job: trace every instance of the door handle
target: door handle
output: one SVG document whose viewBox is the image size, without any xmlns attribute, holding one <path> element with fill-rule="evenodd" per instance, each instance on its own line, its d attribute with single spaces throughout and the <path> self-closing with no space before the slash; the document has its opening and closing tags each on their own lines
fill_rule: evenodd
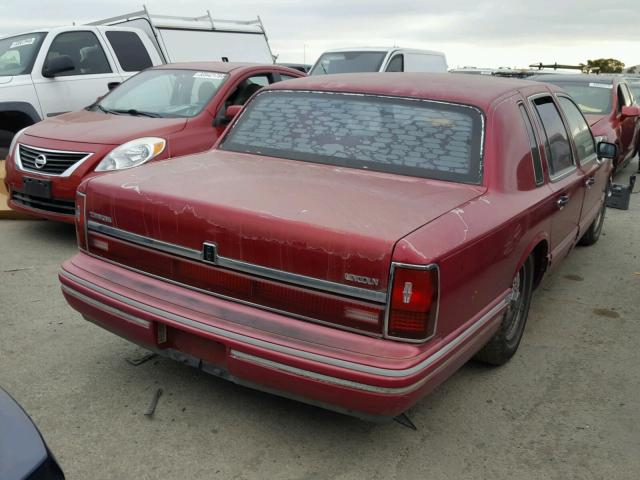
<svg viewBox="0 0 640 480">
<path fill-rule="evenodd" d="M 557 207 L 561 210 L 562 209 L 568 204 L 570 197 L 567 195 L 563 195 L 559 197 L 559 198 L 556 202 Z"/>
<path fill-rule="evenodd" d="M 594 176 L 590 176 L 585 182 L 585 186 L 588 188 L 591 188 L 596 182 L 596 180 Z"/>
</svg>

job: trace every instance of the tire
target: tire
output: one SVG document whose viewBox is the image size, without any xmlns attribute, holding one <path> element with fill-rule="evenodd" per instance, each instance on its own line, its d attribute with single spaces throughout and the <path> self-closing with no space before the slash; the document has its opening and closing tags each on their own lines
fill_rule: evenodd
<svg viewBox="0 0 640 480">
<path fill-rule="evenodd" d="M 602 207 L 599 212 L 597 216 L 581 238 L 578 242 L 579 245 L 584 246 L 589 246 L 595 244 L 598 240 L 602 231 L 606 212 L 606 198 L 609 188 L 607 185 L 604 195 L 604 199 Z"/>
<path fill-rule="evenodd" d="M 529 256 L 514 278 L 512 285 L 512 293 L 509 298 L 507 310 L 504 314 L 498 331 L 480 351 L 476 354 L 475 358 L 480 361 L 497 366 L 505 364 L 516 352 L 522 338 L 528 315 L 533 291 L 534 273 L 534 261 L 533 256 Z"/>
<path fill-rule="evenodd" d="M 0 129 L 0 160 L 4 159 L 8 156 L 8 152 L 10 144 L 15 133 L 9 131 Z"/>
</svg>

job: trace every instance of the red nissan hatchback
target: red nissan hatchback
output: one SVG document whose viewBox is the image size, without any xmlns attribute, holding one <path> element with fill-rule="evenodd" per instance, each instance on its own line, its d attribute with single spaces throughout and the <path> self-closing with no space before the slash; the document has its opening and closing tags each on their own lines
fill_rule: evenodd
<svg viewBox="0 0 640 480">
<path fill-rule="evenodd" d="M 83 179 L 106 172 L 131 168 L 153 160 L 160 160 L 203 151 L 211 148 L 228 123 L 227 108 L 235 105 L 241 106 L 260 88 L 279 81 L 306 76 L 299 71 L 281 66 L 210 62 L 163 65 L 147 70 L 135 76 L 86 109 L 47 119 L 18 133 L 14 138 L 6 164 L 6 184 L 9 195 L 9 206 L 13 209 L 49 219 L 70 222 L 74 219 L 76 189 Z"/>
</svg>

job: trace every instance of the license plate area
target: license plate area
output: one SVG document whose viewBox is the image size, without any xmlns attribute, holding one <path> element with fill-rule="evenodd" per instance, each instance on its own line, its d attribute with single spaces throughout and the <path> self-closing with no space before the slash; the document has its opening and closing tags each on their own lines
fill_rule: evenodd
<svg viewBox="0 0 640 480">
<path fill-rule="evenodd" d="M 51 182 L 48 180 L 43 180 L 35 178 L 27 177 L 23 177 L 23 183 L 24 187 L 23 190 L 26 195 L 37 197 L 51 199 Z"/>
<path fill-rule="evenodd" d="M 214 341 L 185 331 L 168 326 L 162 325 L 163 328 L 157 328 L 157 345 L 161 348 L 171 348 L 181 352 L 200 359 L 206 363 L 215 365 L 222 366 L 226 363 L 227 351 L 227 347 L 223 344 Z"/>
</svg>

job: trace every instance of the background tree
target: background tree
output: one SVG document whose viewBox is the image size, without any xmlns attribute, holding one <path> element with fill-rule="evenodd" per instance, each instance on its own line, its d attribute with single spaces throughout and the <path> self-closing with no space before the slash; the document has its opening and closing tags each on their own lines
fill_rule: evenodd
<svg viewBox="0 0 640 480">
<path fill-rule="evenodd" d="M 625 66 L 625 64 L 617 59 L 610 58 L 608 59 L 603 59 L 587 60 L 587 66 L 590 71 L 598 71 L 598 68 L 600 73 L 622 73 Z"/>
<path fill-rule="evenodd" d="M 627 71 L 627 73 L 632 74 L 640 73 L 638 70 L 640 68 L 637 66 L 636 66 L 629 68 Z"/>
</svg>

